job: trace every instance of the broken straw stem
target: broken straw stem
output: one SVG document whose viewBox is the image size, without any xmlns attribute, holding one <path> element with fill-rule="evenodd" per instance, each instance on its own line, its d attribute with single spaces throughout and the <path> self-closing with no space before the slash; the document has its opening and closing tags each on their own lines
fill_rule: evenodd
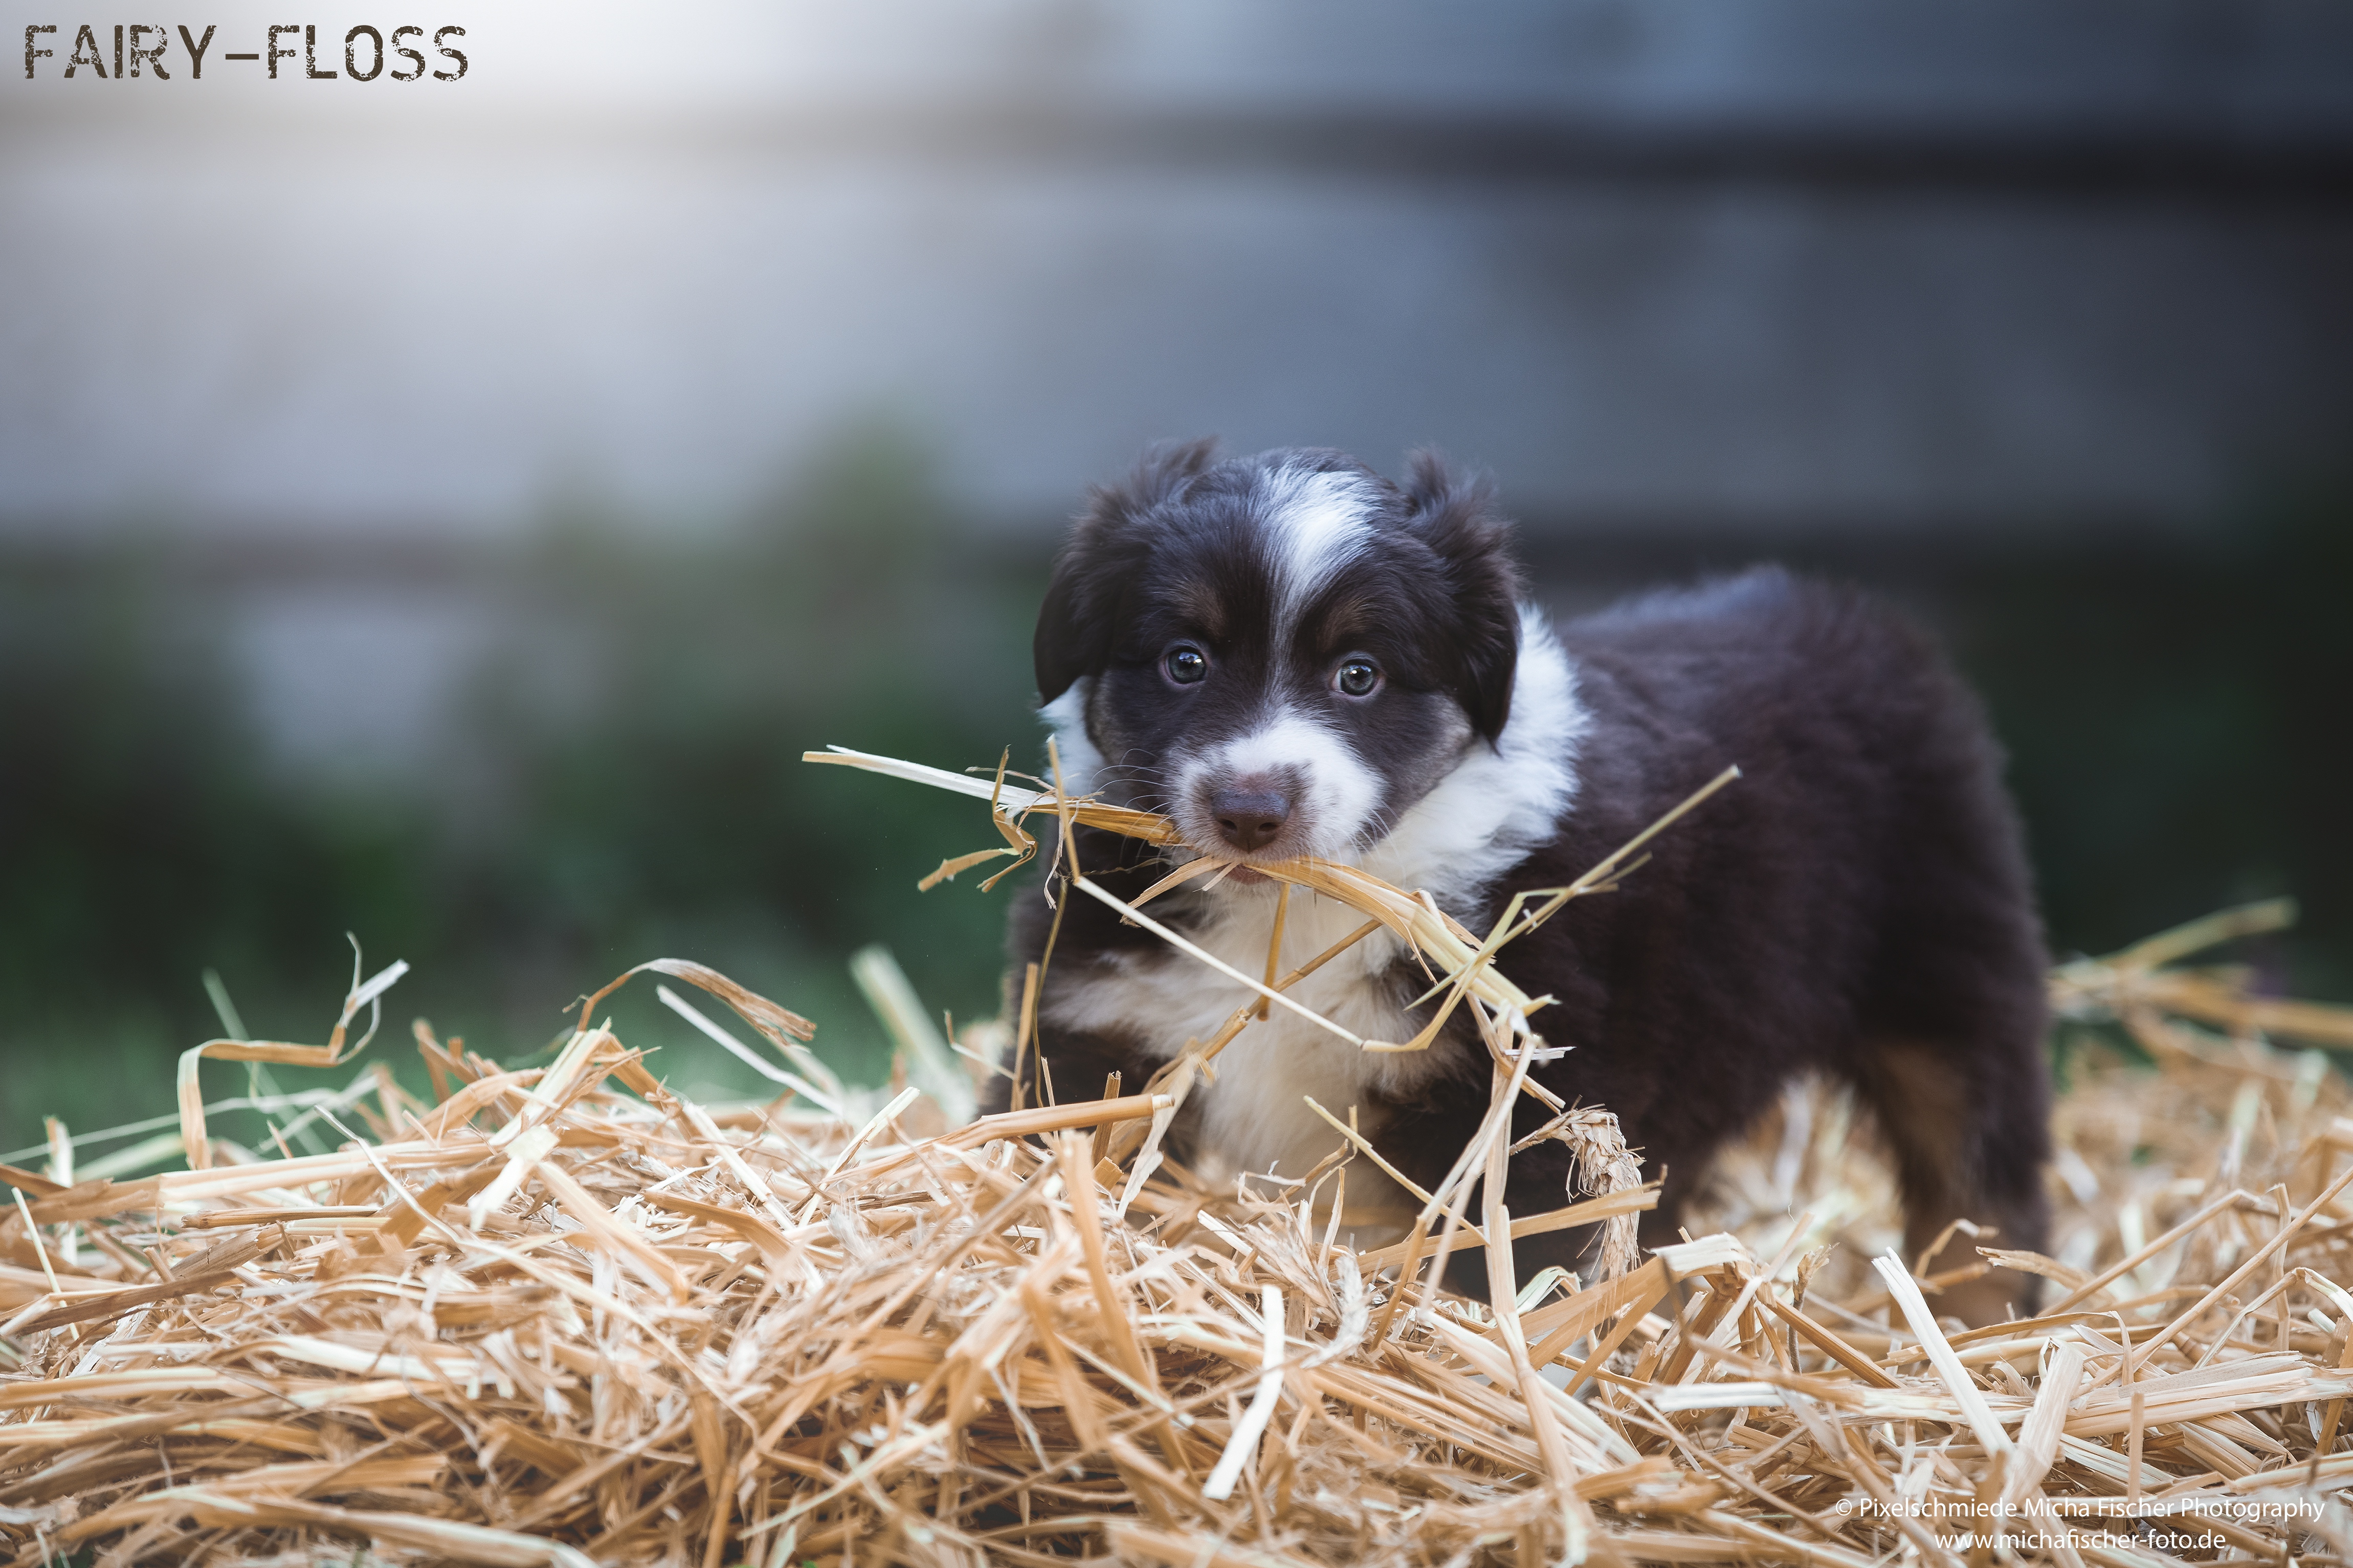
<svg viewBox="0 0 2353 1568">
<path fill-rule="evenodd" d="M 1989 1456 L 2006 1456 L 2012 1450 L 2012 1443 L 1941 1330 L 1918 1287 L 1898 1255 L 1892 1251 L 1872 1260 L 1936 1371 L 1952 1394 L 1964 1418 Z"/>
<path fill-rule="evenodd" d="M 35 1224 L 22 1191 L 18 1189 L 14 1194 L 15 1203 L 25 1224 L 37 1257 L 43 1273 L 47 1279 L 49 1291 L 53 1296 L 59 1294 L 59 1287 L 39 1229 Z"/>
<path fill-rule="evenodd" d="M 656 994 L 661 1003 L 770 1080 L 784 1085 L 830 1115 L 849 1120 L 848 1110 L 832 1097 L 797 1075 L 768 1064 L 737 1038 L 666 985 L 657 984 Z"/>
<path fill-rule="evenodd" d="M 1220 1501 L 1230 1496 L 1243 1468 L 1254 1453 L 1275 1410 L 1282 1383 L 1282 1364 L 1284 1349 L 1282 1295 L 1280 1287 L 1267 1284 L 1261 1290 L 1263 1351 L 1261 1373 L 1252 1398 L 1202 1489 L 1205 1497 Z"/>
</svg>

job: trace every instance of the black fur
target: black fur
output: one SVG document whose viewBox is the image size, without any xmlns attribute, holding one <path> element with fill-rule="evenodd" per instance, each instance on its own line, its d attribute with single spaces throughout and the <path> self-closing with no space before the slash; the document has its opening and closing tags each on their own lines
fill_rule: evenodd
<svg viewBox="0 0 2353 1568">
<path fill-rule="evenodd" d="M 1556 834 L 1454 914 L 1482 931 L 1512 890 L 1567 883 L 1731 763 L 1746 776 L 1662 837 L 1620 892 L 1580 900 L 1509 951 L 1502 967 L 1526 992 L 1557 998 L 1531 1022 L 1569 1055 L 1535 1071 L 1559 1096 L 1609 1108 L 1667 1192 L 1645 1235 L 1669 1238 L 1715 1151 L 1772 1105 L 1792 1074 L 1817 1069 L 1851 1082 L 1884 1127 L 1905 1185 L 1915 1252 L 1958 1215 L 1997 1227 L 2002 1246 L 2035 1248 L 2043 1239 L 2048 1083 L 2042 1045 L 2044 958 L 2018 821 L 2000 784 L 2000 758 L 1975 700 L 1929 642 L 1868 595 L 1768 569 L 1633 600 L 1559 629 L 1591 721 L 1576 752 L 1577 793 Z M 1387 791 L 1373 837 L 1473 748 L 1506 731 L 1518 646 L 1517 576 L 1486 492 L 1420 456 L 1402 489 L 1378 480 L 1376 541 L 1314 603 L 1293 649 L 1267 646 L 1272 593 L 1250 500 L 1252 479 L 1284 462 L 1366 475 L 1336 455 L 1279 453 L 1213 466 L 1202 443 L 1156 452 L 1124 486 L 1098 492 L 1056 569 L 1037 633 L 1039 689 L 1050 700 L 1089 675 L 1088 727 L 1110 764 L 1107 794 L 1176 815 L 1204 850 L 1219 851 L 1168 791 L 1167 760 L 1205 728 L 1231 727 L 1247 700 L 1170 686 L 1162 659 L 1171 637 L 1195 639 L 1238 689 L 1322 701 Z M 1426 1187 L 1444 1173 L 1485 1108 L 1490 1077 L 1484 1051 L 1457 1037 L 1437 1080 L 1384 1110 L 1383 1151 Z M 1165 1059 L 1140 1050 L 1141 1020 L 1082 1035 L 1041 1025 L 1041 1048 L 1060 1099 L 1091 1097 L 1113 1069 L 1133 1092 Z M 1047 973 L 1047 994 L 1156 938 L 1072 897 Z M 1082 829 L 1072 849 L 1113 891 L 1131 898 L 1162 869 L 1136 842 Z M 1514 1160 L 1505 1198 L 1522 1215 L 1562 1203 L 1567 1153 L 1547 1142 Z M 1363 645 L 1388 672 L 1380 701 L 1353 704 L 1307 688 L 1340 649 Z M 1947 1298 L 1946 1307 L 1981 1319 L 2024 1300 L 2025 1280 L 2003 1274 Z M 1013 940 L 1017 962 L 1041 958 L 1050 917 L 1035 895 L 1020 900 Z M 1556 1235 L 1517 1244 L 1518 1275 L 1572 1258 L 1588 1238 Z M 1427 983 L 1403 964 L 1389 980 L 1406 996 Z M 1457 1274 L 1477 1289 L 1475 1256 Z"/>
<path fill-rule="evenodd" d="M 1215 442 L 1202 440 L 1155 447 L 1123 484 L 1096 488 L 1075 526 L 1070 545 L 1058 559 L 1033 637 L 1033 657 L 1040 702 L 1050 702 L 1082 676 L 1103 668 L 1131 593 L 1151 551 L 1151 512 L 1183 489 L 1208 463 Z"/>
<path fill-rule="evenodd" d="M 1476 732 L 1493 741 L 1507 722 L 1518 647 L 1519 577 L 1509 554 L 1509 529 L 1493 509 L 1491 487 L 1482 479 L 1466 483 L 1455 479 L 1437 454 L 1420 451 L 1412 457 L 1406 497 L 1409 528 L 1429 546 L 1443 567 L 1440 585 L 1451 603 L 1453 624 L 1448 641 L 1450 687 L 1456 691 Z"/>
</svg>

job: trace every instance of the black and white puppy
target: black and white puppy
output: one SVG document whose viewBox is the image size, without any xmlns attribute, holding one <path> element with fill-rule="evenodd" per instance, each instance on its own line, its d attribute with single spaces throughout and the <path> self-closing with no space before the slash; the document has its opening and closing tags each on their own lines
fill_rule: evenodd
<svg viewBox="0 0 2353 1568">
<path fill-rule="evenodd" d="M 1567 884 L 1731 763 L 1746 776 L 1670 831 L 1619 892 L 1580 900 L 1509 949 L 1501 967 L 1526 993 L 1557 999 L 1531 1021 L 1566 1056 L 1535 1070 L 1556 1095 L 1610 1110 L 1666 1193 L 1645 1234 L 1670 1237 L 1716 1148 L 1773 1105 L 1791 1075 L 1815 1068 L 1852 1084 L 1884 1130 L 1907 1196 L 1908 1245 L 1915 1255 L 1958 1216 L 1996 1227 L 2003 1246 L 2035 1248 L 2043 1239 L 2048 1085 L 2042 1046 L 2044 958 L 2019 828 L 1978 706 L 1929 644 L 1865 596 L 1767 570 L 1636 599 L 1556 630 L 1522 603 L 1507 533 L 1485 490 L 1422 457 L 1401 487 L 1333 451 L 1289 450 L 1218 462 L 1208 442 L 1156 450 L 1124 482 L 1095 492 L 1056 566 L 1034 637 L 1038 684 L 1071 785 L 1173 817 L 1195 852 L 1242 863 L 1308 853 L 1357 864 L 1485 931 L 1512 891 Z M 1422 1054 L 1366 1054 L 1279 1009 L 1230 1043 L 1171 1131 L 1171 1155 L 1214 1181 L 1303 1174 L 1339 1142 L 1304 1100 L 1358 1118 L 1386 1158 L 1427 1188 L 1451 1164 L 1487 1104 L 1490 1058 L 1465 1022 Z M 1039 1100 L 1038 1056 L 1062 1100 L 1091 1097 L 1114 1069 L 1131 1092 L 1191 1040 L 1208 1037 L 1250 993 L 1090 900 L 1068 899 L 1040 994 L 1039 1047 L 1024 1069 L 1026 1100 Z M 1383 932 L 1302 982 L 1293 994 L 1366 1038 L 1409 1040 L 1427 974 Z M 1206 891 L 1190 883 L 1154 905 L 1162 919 L 1247 973 L 1264 968 L 1279 889 L 1242 869 Z M 1071 847 L 1087 873 L 1130 899 L 1166 870 L 1166 859 L 1136 841 L 1082 828 Z M 1362 923 L 1356 910 L 1299 892 L 1291 899 L 1280 962 L 1293 968 Z M 1514 1160 L 1505 1199 L 1522 1215 L 1564 1203 L 1567 1152 L 1546 1142 Z M 1983 1320 L 2022 1299 L 2025 1279 L 2002 1273 L 1947 1294 L 1939 1306 Z M 1051 915 L 1035 897 L 1019 900 L 1012 940 L 1017 963 L 1043 957 Z M 1589 1237 L 1555 1235 L 1519 1242 L 1518 1276 L 1574 1260 Z M 1393 1230 L 1411 1210 L 1395 1188 L 1369 1202 Z M 1371 1172 L 1350 1172 L 1352 1223 Z M 1973 1258 L 1957 1239 L 1938 1266 Z"/>
</svg>

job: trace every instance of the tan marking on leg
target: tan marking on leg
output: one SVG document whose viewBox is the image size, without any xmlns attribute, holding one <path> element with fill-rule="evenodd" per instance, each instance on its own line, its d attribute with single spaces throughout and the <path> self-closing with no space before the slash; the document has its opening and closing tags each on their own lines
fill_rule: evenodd
<svg viewBox="0 0 2353 1568">
<path fill-rule="evenodd" d="M 1878 1120 L 1901 1180 L 1906 1209 L 1905 1262 L 1916 1267 L 1923 1253 L 1936 1248 L 1923 1272 L 1927 1278 L 1979 1265 L 1978 1245 L 2030 1245 L 2029 1238 L 2003 1237 L 2003 1206 L 1987 1198 L 1968 1142 L 1980 1113 L 1963 1078 L 1938 1047 L 1911 1041 L 1886 1041 L 1875 1047 L 1866 1063 L 1861 1092 Z M 1936 1310 L 1978 1327 L 2025 1310 L 2034 1280 L 2005 1268 L 1950 1282 L 1929 1299 Z M 1958 1219 L 1973 1222 L 1979 1234 L 1954 1226 Z"/>
</svg>

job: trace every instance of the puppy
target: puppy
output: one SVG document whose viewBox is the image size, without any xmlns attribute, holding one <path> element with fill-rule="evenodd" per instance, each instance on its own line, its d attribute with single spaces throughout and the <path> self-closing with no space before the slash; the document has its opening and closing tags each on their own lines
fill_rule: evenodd
<svg viewBox="0 0 2353 1568">
<path fill-rule="evenodd" d="M 1531 1023 L 1563 1056 L 1533 1070 L 1559 1097 L 1610 1110 L 1664 1190 L 1645 1239 L 1671 1239 L 1716 1149 L 1774 1105 L 1791 1075 L 1812 1068 L 1851 1083 L 1882 1126 L 1903 1183 L 1910 1257 L 1967 1217 L 2017 1248 L 2043 1242 L 2047 1109 L 2042 951 L 2019 827 L 1978 705 L 1927 642 L 1867 597 L 1769 569 L 1635 599 L 1556 630 L 1522 603 L 1506 531 L 1483 488 L 1420 456 L 1400 487 L 1337 452 L 1290 449 L 1219 462 L 1208 442 L 1155 450 L 1124 482 L 1095 491 L 1054 569 L 1034 637 L 1038 686 L 1070 786 L 1173 817 L 1193 853 L 1240 864 L 1218 887 L 1189 884 L 1155 902 L 1158 918 L 1249 974 L 1265 967 L 1279 889 L 1248 866 L 1304 853 L 1357 864 L 1485 932 L 1513 891 L 1566 885 L 1728 765 L 1746 775 L 1662 836 L 1619 891 L 1578 900 L 1504 951 L 1499 967 L 1527 994 L 1556 998 Z M 1462 1016 L 1425 1053 L 1367 1055 L 1279 1008 L 1232 1040 L 1170 1129 L 1170 1155 L 1215 1182 L 1302 1176 L 1340 1142 L 1304 1100 L 1357 1119 L 1386 1159 L 1426 1189 L 1441 1179 L 1486 1109 L 1491 1059 Z M 1113 1070 L 1132 1093 L 1191 1040 L 1208 1037 L 1250 993 L 1090 899 L 1019 900 L 1010 942 L 1017 963 L 1045 962 L 1036 1050 L 1022 1066 L 1024 1102 L 1091 1098 Z M 1364 1037 L 1403 1042 L 1426 1025 L 1427 973 L 1384 931 L 1354 946 L 1290 994 Z M 1087 874 L 1130 900 L 1167 869 L 1167 858 L 1135 840 L 1082 827 L 1067 847 Z M 1285 973 L 1363 923 L 1356 910 L 1294 890 L 1281 939 Z M 1505 1201 L 1531 1215 L 1567 1201 L 1568 1152 L 1546 1142 L 1513 1159 Z M 1349 1172 L 1348 1218 L 1366 1245 L 1398 1235 L 1414 1205 L 1360 1161 Z M 1948 1289 L 1939 1309 L 1981 1321 L 2024 1304 L 2027 1279 L 2000 1272 Z M 1577 1260 L 1592 1238 L 1568 1232 L 1515 1243 L 1516 1275 Z M 1975 1261 L 1963 1232 L 1931 1268 Z M 1515 1129 L 1537 1126 L 1542 1107 L 1523 1096 Z M 1455 1278 L 1484 1294 L 1475 1252 Z"/>
</svg>

